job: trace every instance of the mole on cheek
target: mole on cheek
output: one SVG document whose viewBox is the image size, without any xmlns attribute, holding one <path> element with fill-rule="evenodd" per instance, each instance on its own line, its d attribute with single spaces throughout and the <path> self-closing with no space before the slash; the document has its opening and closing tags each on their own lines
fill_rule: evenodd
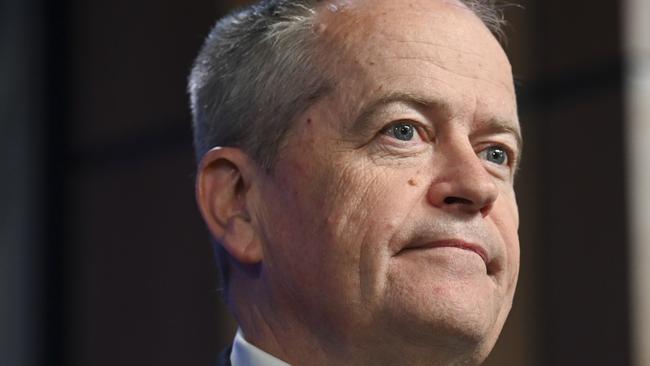
<svg viewBox="0 0 650 366">
<path fill-rule="evenodd" d="M 411 186 L 417 186 L 417 182 L 416 182 L 415 178 L 412 178 L 408 180 L 408 184 Z"/>
</svg>

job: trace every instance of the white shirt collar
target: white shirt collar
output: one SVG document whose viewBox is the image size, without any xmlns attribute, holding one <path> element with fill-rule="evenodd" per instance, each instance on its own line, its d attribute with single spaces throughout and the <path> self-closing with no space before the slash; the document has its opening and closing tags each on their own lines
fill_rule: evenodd
<svg viewBox="0 0 650 366">
<path fill-rule="evenodd" d="M 253 345 L 247 342 L 241 329 L 238 329 L 233 343 L 232 351 L 230 356 L 231 366 L 290 366 L 289 364 L 265 352 Z"/>
</svg>

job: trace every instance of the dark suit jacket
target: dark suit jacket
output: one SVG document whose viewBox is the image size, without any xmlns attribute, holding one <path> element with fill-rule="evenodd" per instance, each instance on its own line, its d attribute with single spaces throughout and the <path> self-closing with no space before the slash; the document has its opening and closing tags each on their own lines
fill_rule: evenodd
<svg viewBox="0 0 650 366">
<path fill-rule="evenodd" d="M 229 346 L 229 347 L 225 349 L 220 353 L 218 357 L 217 366 L 231 366 L 230 359 L 231 350 L 232 346 Z"/>
</svg>

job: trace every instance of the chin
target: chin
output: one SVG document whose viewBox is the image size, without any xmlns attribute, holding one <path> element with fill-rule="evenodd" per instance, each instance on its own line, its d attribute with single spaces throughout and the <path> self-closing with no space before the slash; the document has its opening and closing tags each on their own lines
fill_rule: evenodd
<svg viewBox="0 0 650 366">
<path fill-rule="evenodd" d="M 393 290 L 385 310 L 384 319 L 388 321 L 388 329 L 392 329 L 397 339 L 401 338 L 408 348 L 431 349 L 433 353 L 443 351 L 465 361 L 459 364 L 477 365 L 485 359 L 495 344 L 511 305 L 511 299 L 501 297 L 494 286 L 487 286 L 480 280 L 455 281 L 451 280 L 428 280 L 420 277 L 420 280 Z"/>
<path fill-rule="evenodd" d="M 480 365 L 487 357 L 495 344 L 503 324 L 488 324 L 475 318 L 469 317 L 463 318 L 463 314 L 457 315 L 448 314 L 446 318 L 430 319 L 426 322 L 421 322 L 419 327 L 410 322 L 410 327 L 403 324 L 400 336 L 406 341 L 404 347 L 406 353 L 412 350 L 413 360 L 421 359 L 423 364 L 431 364 L 430 360 L 438 358 L 447 359 L 440 365 Z M 416 365 L 420 363 L 415 361 L 410 364 Z"/>
</svg>

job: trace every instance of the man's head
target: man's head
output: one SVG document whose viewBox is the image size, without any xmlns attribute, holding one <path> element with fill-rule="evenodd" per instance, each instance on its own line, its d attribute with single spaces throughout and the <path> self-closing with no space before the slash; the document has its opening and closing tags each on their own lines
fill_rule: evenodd
<svg viewBox="0 0 650 366">
<path fill-rule="evenodd" d="M 440 0 L 342 0 L 338 1 L 270 2 L 218 26 L 199 57 L 191 81 L 197 151 L 201 159 L 197 181 L 197 198 L 206 223 L 227 254 L 229 268 L 229 303 L 248 340 L 288 362 L 299 364 L 474 364 L 484 359 L 495 342 L 511 305 L 519 264 L 518 219 L 513 181 L 521 144 L 510 64 L 498 43 L 478 16 L 461 2 Z M 263 33 L 239 34 L 233 29 L 246 22 L 264 28 L 262 17 L 275 14 L 287 19 Z M 255 37 L 259 49 L 222 41 Z M 255 58 L 270 62 L 266 69 L 251 66 Z"/>
</svg>

